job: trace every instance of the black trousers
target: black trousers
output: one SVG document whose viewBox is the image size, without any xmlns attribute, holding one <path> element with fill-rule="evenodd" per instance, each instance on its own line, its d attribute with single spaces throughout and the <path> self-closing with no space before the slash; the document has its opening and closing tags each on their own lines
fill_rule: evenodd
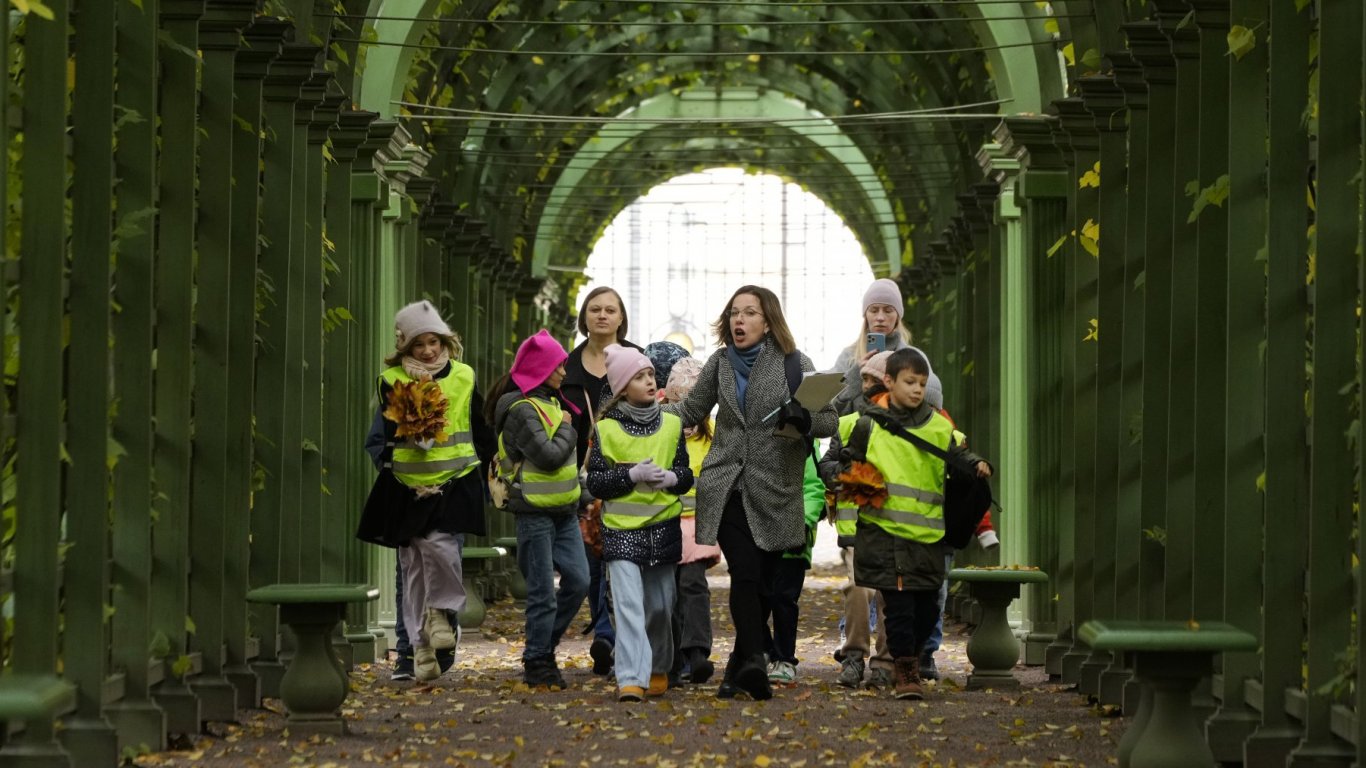
<svg viewBox="0 0 1366 768">
<path fill-rule="evenodd" d="M 734 493 L 726 504 L 718 533 L 718 543 L 725 557 L 729 569 L 731 584 L 729 599 L 729 606 L 736 633 L 734 655 L 742 661 L 765 651 L 766 640 L 765 601 L 772 596 L 775 576 L 782 558 L 780 552 L 768 552 L 759 548 L 754 540 L 739 493 Z"/>
<path fill-rule="evenodd" d="M 883 619 L 886 623 L 889 650 L 894 658 L 916 657 L 935 628 L 939 617 L 938 590 L 903 591 L 883 589 L 881 593 L 886 607 L 886 615 Z"/>
<path fill-rule="evenodd" d="M 765 605 L 765 618 L 766 650 L 771 661 L 782 661 L 794 664 L 798 663 L 795 653 L 799 615 L 799 599 L 803 588 L 807 565 L 805 558 L 781 558 L 777 565 L 771 594 Z M 771 617 L 771 636 L 769 630 L 768 617 Z"/>
</svg>

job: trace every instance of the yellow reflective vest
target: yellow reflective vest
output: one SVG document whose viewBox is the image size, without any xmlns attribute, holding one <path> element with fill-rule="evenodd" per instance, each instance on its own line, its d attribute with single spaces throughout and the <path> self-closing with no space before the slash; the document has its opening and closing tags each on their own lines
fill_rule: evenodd
<svg viewBox="0 0 1366 768">
<path fill-rule="evenodd" d="M 448 375 L 436 381 L 446 399 L 446 418 L 449 425 L 446 440 L 425 451 L 410 438 L 403 438 L 394 443 L 391 466 L 396 478 L 408 487 L 440 485 L 452 479 L 466 475 L 477 467 L 478 462 L 472 438 L 470 409 L 474 384 L 474 371 L 469 366 L 453 360 Z M 402 367 L 396 366 L 382 371 L 380 379 L 390 388 L 396 383 L 415 381 Z"/>
<path fill-rule="evenodd" d="M 713 439 L 700 434 L 696 434 L 684 441 L 689 457 L 689 465 L 693 473 L 694 482 L 686 494 L 679 497 L 682 507 L 682 517 L 689 518 L 695 517 L 696 505 L 697 479 L 700 475 L 702 465 L 711 447 Z"/>
<path fill-rule="evenodd" d="M 498 452 L 497 459 L 499 475 L 511 485 L 520 489 L 524 500 L 528 505 L 538 508 L 554 508 L 576 503 L 580 497 L 579 473 L 575 453 L 571 451 L 564 465 L 554 469 L 541 468 L 527 461 L 516 462 L 509 460 L 501 432 L 498 438 Z M 531 403 L 541 417 L 539 421 L 546 432 L 548 438 L 552 438 L 563 423 L 563 408 L 557 400 L 546 400 L 538 398 L 525 398 L 511 403 L 508 410 L 523 402 Z"/>
<path fill-rule="evenodd" d="M 837 494 L 835 525 L 840 546 L 852 546 L 858 517 L 858 505 L 851 500 L 840 499 Z M 838 430 L 841 437 L 842 444 L 847 445 L 853 426 L 861 416 L 857 411 L 840 417 Z"/>
<path fill-rule="evenodd" d="M 622 464 L 636 464 L 652 458 L 658 467 L 670 469 L 673 465 L 682 428 L 681 420 L 673 414 L 663 413 L 660 428 L 650 436 L 638 436 L 627 433 L 615 419 L 605 419 L 597 424 L 600 451 L 610 467 Z M 631 492 L 624 496 L 604 501 L 602 521 L 605 527 L 620 530 L 638 529 L 680 516 L 682 508 L 679 496 L 666 490 L 656 490 L 645 484 L 636 484 Z"/>
<path fill-rule="evenodd" d="M 939 542 L 944 536 L 944 498 L 946 467 L 942 461 L 883 429 L 877 422 L 871 421 L 866 459 L 882 473 L 889 495 L 881 509 L 867 504 L 858 510 L 858 520 L 878 527 L 893 536 L 923 543 Z M 948 420 L 936 411 L 925 425 L 906 430 L 947 452 L 951 444 L 953 428 Z M 842 418 L 839 429 L 841 441 L 847 443 L 858 419 L 847 421 Z"/>
</svg>

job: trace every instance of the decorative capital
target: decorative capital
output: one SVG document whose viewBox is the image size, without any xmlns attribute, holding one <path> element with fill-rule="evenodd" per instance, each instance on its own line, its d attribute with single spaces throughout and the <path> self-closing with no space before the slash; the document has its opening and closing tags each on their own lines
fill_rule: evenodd
<svg viewBox="0 0 1366 768">
<path fill-rule="evenodd" d="M 291 26 L 288 22 L 272 17 L 257 17 L 242 33 L 242 45 L 237 50 L 235 62 L 235 78 L 241 80 L 264 79 L 267 75 L 271 64 L 280 55 L 285 37 Z"/>
<path fill-rule="evenodd" d="M 251 24 L 255 11 L 256 0 L 207 0 L 199 25 L 199 46 L 201 50 L 212 51 L 236 51 L 242 43 L 242 30 Z"/>
<path fill-rule="evenodd" d="M 337 111 L 336 126 L 332 133 L 333 155 L 339 162 L 352 162 L 358 159 L 361 147 L 368 142 L 370 125 L 379 116 L 373 112 L 346 109 Z M 341 104 L 345 104 L 345 96 Z"/>
<path fill-rule="evenodd" d="M 271 65 L 264 81 L 265 88 L 264 95 L 267 100 L 295 102 L 300 101 L 302 91 L 313 76 L 315 66 L 320 49 L 310 45 L 287 44 L 282 47 L 279 55 Z"/>
<path fill-rule="evenodd" d="M 1053 140 L 1053 127 L 1057 118 L 1039 115 L 1025 116 L 1012 116 L 1004 118 L 1002 124 L 1003 131 L 998 131 L 997 140 L 1005 150 L 1015 155 L 1027 170 L 1057 170 L 1065 168 L 1066 164 L 1061 152 Z"/>
<path fill-rule="evenodd" d="M 1124 92 L 1112 76 L 1091 76 L 1081 78 L 1076 81 L 1080 91 L 1084 108 L 1093 116 L 1095 129 L 1103 133 L 1120 133 L 1127 130 L 1126 107 Z"/>
<path fill-rule="evenodd" d="M 1148 21 L 1122 24 L 1121 27 L 1129 41 L 1129 48 L 1135 60 L 1142 66 L 1145 78 L 1149 84 L 1175 84 L 1175 61 L 1169 41 L 1157 22 Z"/>
<path fill-rule="evenodd" d="M 1099 151 L 1098 133 L 1094 117 L 1086 108 L 1081 97 L 1070 97 L 1053 102 L 1051 108 L 1055 110 L 1059 118 L 1058 129 L 1055 138 L 1060 147 L 1070 148 L 1073 152 Z"/>
</svg>

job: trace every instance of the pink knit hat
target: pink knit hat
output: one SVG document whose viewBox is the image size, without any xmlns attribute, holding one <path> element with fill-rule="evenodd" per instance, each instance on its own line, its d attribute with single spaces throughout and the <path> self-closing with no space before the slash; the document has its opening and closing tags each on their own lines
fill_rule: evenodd
<svg viewBox="0 0 1366 768">
<path fill-rule="evenodd" d="M 700 377 L 703 365 L 695 358 L 688 357 L 677 360 L 674 364 L 664 391 L 666 401 L 672 403 L 680 402 L 688 396 Z"/>
<path fill-rule="evenodd" d="M 861 369 L 861 375 L 871 375 L 880 382 L 886 375 L 887 361 L 894 352 L 890 350 L 885 350 L 874 355 L 865 362 Z"/>
<path fill-rule="evenodd" d="M 525 395 L 543 384 L 569 356 L 561 344 L 551 336 L 547 330 L 543 329 L 536 334 L 524 340 L 518 349 L 509 375 L 514 383 Z"/>
<path fill-rule="evenodd" d="M 613 395 L 621 395 L 633 377 L 643 369 L 653 369 L 653 365 L 643 353 L 636 349 L 616 344 L 605 347 L 607 375 L 607 381 Z"/>
</svg>

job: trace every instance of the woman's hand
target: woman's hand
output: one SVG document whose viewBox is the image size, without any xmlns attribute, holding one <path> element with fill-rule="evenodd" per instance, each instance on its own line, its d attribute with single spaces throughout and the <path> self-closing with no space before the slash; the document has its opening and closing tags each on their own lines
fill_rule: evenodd
<svg viewBox="0 0 1366 768">
<path fill-rule="evenodd" d="M 981 478 L 988 478 L 992 476 L 991 466 L 986 461 L 979 461 L 976 465 L 976 469 L 977 475 Z"/>
</svg>

